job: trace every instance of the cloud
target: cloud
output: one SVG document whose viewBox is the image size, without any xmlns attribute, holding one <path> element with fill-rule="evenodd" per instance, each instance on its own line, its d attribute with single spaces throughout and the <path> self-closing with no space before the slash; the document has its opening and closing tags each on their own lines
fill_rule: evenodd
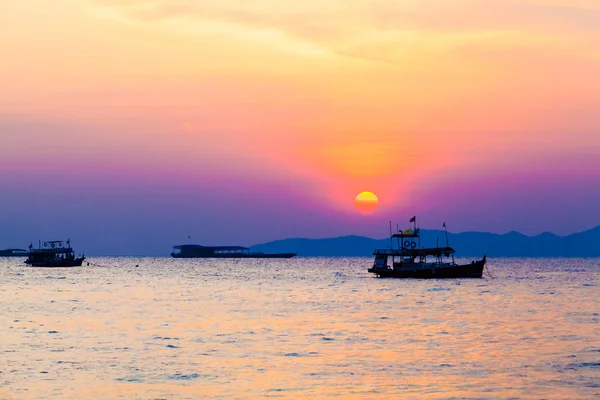
<svg viewBox="0 0 600 400">
<path fill-rule="evenodd" d="M 308 1 L 281 1 L 241 2 L 230 0 L 208 0 L 200 3 L 188 0 L 118 1 L 97 0 L 96 4 L 112 10 L 128 20 L 147 26 L 161 26 L 170 30 L 200 35 L 204 34 L 227 35 L 243 40 L 267 43 L 280 49 L 307 55 L 334 54 L 383 62 L 402 62 L 407 53 L 434 54 L 453 52 L 464 46 L 483 43 L 490 46 L 507 46 L 570 50 L 598 56 L 593 41 L 600 38 L 600 7 L 592 1 L 510 0 L 438 0 L 424 4 L 419 1 L 396 2 L 383 0 L 372 2 L 361 0 L 348 1 L 336 0 L 318 4 Z M 578 48 L 577 43 L 589 45 Z M 585 47 L 593 49 L 586 52 Z"/>
</svg>

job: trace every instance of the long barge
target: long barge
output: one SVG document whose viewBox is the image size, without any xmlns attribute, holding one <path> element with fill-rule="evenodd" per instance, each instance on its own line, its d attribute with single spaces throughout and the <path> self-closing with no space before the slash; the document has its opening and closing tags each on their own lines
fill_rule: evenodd
<svg viewBox="0 0 600 400">
<path fill-rule="evenodd" d="M 209 246 L 193 245 L 182 245 L 174 246 L 171 255 L 174 258 L 278 258 L 282 259 L 295 257 L 297 253 L 272 253 L 250 252 L 250 248 L 239 246 Z"/>
</svg>

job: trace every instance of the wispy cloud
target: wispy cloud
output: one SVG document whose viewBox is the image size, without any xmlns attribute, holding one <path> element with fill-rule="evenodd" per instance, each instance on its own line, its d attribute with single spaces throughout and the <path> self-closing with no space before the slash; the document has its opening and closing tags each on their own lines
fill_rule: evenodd
<svg viewBox="0 0 600 400">
<path fill-rule="evenodd" d="M 600 7 L 592 1 L 508 0 L 488 0 L 484 1 L 462 0 L 438 0 L 425 4 L 415 1 L 330 1 L 324 4 L 302 1 L 267 1 L 242 3 L 237 1 L 204 1 L 200 3 L 187 0 L 163 1 L 129 1 L 96 0 L 95 5 L 131 22 L 195 34 L 211 34 L 235 36 L 242 40 L 254 40 L 284 49 L 309 54 L 322 54 L 326 52 L 387 62 L 401 62 L 407 53 L 436 54 L 455 51 L 464 46 L 482 44 L 499 47 L 505 51 L 508 46 L 578 51 L 584 54 L 597 54 L 573 45 L 578 43 L 589 44 L 600 37 Z"/>
</svg>

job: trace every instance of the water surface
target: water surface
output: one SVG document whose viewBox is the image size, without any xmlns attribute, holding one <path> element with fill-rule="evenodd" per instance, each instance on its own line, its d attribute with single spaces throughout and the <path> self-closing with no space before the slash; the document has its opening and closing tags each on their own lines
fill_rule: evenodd
<svg viewBox="0 0 600 400">
<path fill-rule="evenodd" d="M 95 266 L 60 269 L 30 268 L 19 259 L 0 258 L 0 399 L 101 399 L 284 398 L 449 399 L 587 399 L 600 397 L 600 259 L 489 259 L 489 271 L 493 277 L 479 280 L 400 280 L 376 278 L 365 271 L 373 261 L 369 258 L 297 258 L 289 260 L 180 260 L 165 258 L 92 258 Z"/>
</svg>

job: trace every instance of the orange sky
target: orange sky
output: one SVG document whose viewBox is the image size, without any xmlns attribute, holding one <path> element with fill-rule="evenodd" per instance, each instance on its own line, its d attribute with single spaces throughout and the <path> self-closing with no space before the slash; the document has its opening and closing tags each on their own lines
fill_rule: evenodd
<svg viewBox="0 0 600 400">
<path fill-rule="evenodd" d="M 557 156 L 588 157 L 600 151 L 600 2 L 593 0 L 401 0 L 259 1 L 207 0 L 0 0 L 0 127 L 4 130 L 0 161 L 14 166 L 20 155 L 12 149 L 27 146 L 29 152 L 42 158 L 59 153 L 67 159 L 85 159 L 92 164 L 108 160 L 116 167 L 168 173 L 207 171 L 208 166 L 237 174 L 242 180 L 257 175 L 281 182 L 291 176 L 319 188 L 310 192 L 326 198 L 334 209 L 352 211 L 354 195 L 366 189 L 380 196 L 382 210 L 411 200 L 418 201 L 417 189 L 435 186 L 445 174 L 484 176 L 508 169 L 546 162 Z"/>
</svg>

